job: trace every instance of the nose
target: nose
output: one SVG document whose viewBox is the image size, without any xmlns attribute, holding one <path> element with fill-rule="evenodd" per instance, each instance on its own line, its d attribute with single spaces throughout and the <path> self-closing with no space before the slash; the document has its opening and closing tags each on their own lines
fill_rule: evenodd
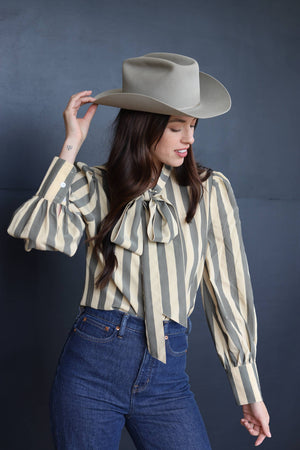
<svg viewBox="0 0 300 450">
<path fill-rule="evenodd" d="M 186 131 L 182 137 L 182 142 L 185 143 L 192 145 L 193 144 L 195 139 L 194 138 L 194 128 L 188 128 L 190 129 Z"/>
</svg>

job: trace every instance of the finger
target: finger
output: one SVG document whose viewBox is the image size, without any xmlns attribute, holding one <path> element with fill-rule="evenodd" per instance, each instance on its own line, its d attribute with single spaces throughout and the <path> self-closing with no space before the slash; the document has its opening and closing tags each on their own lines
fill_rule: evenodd
<svg viewBox="0 0 300 450">
<path fill-rule="evenodd" d="M 260 427 L 244 419 L 241 419 L 241 423 L 247 430 L 250 434 L 254 436 L 258 436 L 260 432 Z"/>
<path fill-rule="evenodd" d="M 86 113 L 83 118 L 83 119 L 89 123 L 90 123 L 96 112 L 98 105 L 96 104 L 92 104 L 88 109 Z"/>
<path fill-rule="evenodd" d="M 268 424 L 264 423 L 262 423 L 262 430 L 266 436 L 269 436 L 267 437 L 271 438 L 271 434 L 270 429 Z"/>
<path fill-rule="evenodd" d="M 65 114 L 69 114 L 76 115 L 80 107 L 88 103 L 93 103 L 95 99 L 94 97 L 82 97 L 84 98 L 75 99 L 72 101 L 70 103 L 67 107 L 64 112 Z"/>
<path fill-rule="evenodd" d="M 253 428 L 249 428 L 251 429 L 248 429 L 249 434 L 251 434 L 253 436 L 259 436 L 260 432 L 260 431 Z"/>
<path fill-rule="evenodd" d="M 69 100 L 67 107 L 74 103 L 75 102 L 79 99 L 85 96 L 89 96 L 92 92 L 91 90 L 85 90 L 87 91 L 82 91 L 72 95 Z M 93 100 L 94 102 L 94 99 Z"/>
<path fill-rule="evenodd" d="M 250 423 L 249 421 L 245 419 L 241 419 L 240 423 L 241 421 L 241 423 L 246 429 L 250 429 Z"/>
<path fill-rule="evenodd" d="M 77 93 L 72 95 L 71 98 L 71 99 L 75 99 L 79 98 L 83 96 L 86 96 L 91 94 L 92 90 L 84 90 L 86 91 L 81 91 Z"/>
<path fill-rule="evenodd" d="M 75 99 L 72 100 L 71 105 L 80 105 L 80 104 L 89 102 L 93 103 L 95 100 L 95 98 L 91 96 L 82 96 L 84 97 L 79 97 Z"/>
<path fill-rule="evenodd" d="M 83 105 L 89 103 L 94 103 L 95 99 L 94 97 L 83 97 L 76 100 L 75 100 L 74 104 L 70 104 L 71 108 L 78 109 Z"/>
<path fill-rule="evenodd" d="M 250 418 L 243 418 L 240 420 L 245 421 L 253 425 L 254 427 L 255 425 L 259 427 L 261 426 L 261 422 L 252 417 Z"/>
<path fill-rule="evenodd" d="M 264 440 L 266 436 L 264 435 L 266 434 L 260 434 L 255 442 L 255 444 L 253 445 L 257 446 L 261 444 Z"/>
<path fill-rule="evenodd" d="M 241 421 L 247 420 L 245 421 L 249 424 L 251 424 L 252 423 L 254 428 L 257 430 L 261 430 L 267 437 L 271 438 L 271 434 L 269 426 L 269 424 L 264 421 L 265 422 L 256 420 L 253 417 L 252 421 L 244 419 L 241 419 Z M 251 426 L 250 427 L 251 429 Z"/>
<path fill-rule="evenodd" d="M 257 425 L 256 423 L 246 419 L 241 419 L 241 421 L 242 425 L 246 426 L 250 428 L 252 428 Z"/>
<path fill-rule="evenodd" d="M 94 105 L 94 104 L 90 106 L 87 111 L 83 118 L 81 119 L 86 126 L 89 127 L 92 120 L 95 114 L 97 109 L 97 105 Z"/>
</svg>

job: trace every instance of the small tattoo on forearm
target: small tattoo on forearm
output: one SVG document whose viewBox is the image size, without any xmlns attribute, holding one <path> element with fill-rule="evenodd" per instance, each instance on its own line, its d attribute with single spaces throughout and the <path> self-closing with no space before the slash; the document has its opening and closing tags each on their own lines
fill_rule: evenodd
<svg viewBox="0 0 300 450">
<path fill-rule="evenodd" d="M 69 151 L 73 149 L 73 146 L 71 145 L 67 145 L 67 150 Z"/>
</svg>

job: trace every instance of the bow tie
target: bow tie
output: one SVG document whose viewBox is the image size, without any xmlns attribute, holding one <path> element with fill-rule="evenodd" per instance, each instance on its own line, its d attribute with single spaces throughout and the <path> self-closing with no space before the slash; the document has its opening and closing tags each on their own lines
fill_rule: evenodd
<svg viewBox="0 0 300 450">
<path fill-rule="evenodd" d="M 143 207 L 145 210 L 147 226 L 147 234 L 149 241 L 153 242 L 168 243 L 178 235 L 178 231 L 177 214 L 175 209 L 171 202 L 160 193 L 154 194 L 147 191 L 145 193 L 128 203 L 118 221 L 114 227 L 111 234 L 111 241 L 116 244 L 139 255 L 143 254 L 143 234 L 141 229 L 142 225 L 141 216 L 142 218 Z"/>
</svg>

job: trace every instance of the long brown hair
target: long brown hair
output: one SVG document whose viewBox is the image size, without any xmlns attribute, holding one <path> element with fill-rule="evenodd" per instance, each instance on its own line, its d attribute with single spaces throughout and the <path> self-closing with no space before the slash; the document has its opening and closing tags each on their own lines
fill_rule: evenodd
<svg viewBox="0 0 300 450">
<path fill-rule="evenodd" d="M 108 195 L 109 199 L 109 212 L 100 224 L 97 235 L 88 240 L 95 240 L 95 246 L 98 251 L 102 252 L 105 264 L 102 272 L 96 282 L 97 287 L 104 288 L 108 282 L 113 271 L 117 265 L 117 261 L 114 251 L 114 245 L 110 240 L 112 230 L 127 203 L 140 195 L 147 190 L 152 174 L 157 172 L 150 148 L 160 140 L 171 116 L 145 112 L 120 109 L 113 125 L 114 131 L 112 145 L 108 161 L 106 165 Z M 212 170 L 195 163 L 191 146 L 181 167 L 174 168 L 177 181 L 180 185 L 190 186 L 190 202 L 186 217 L 188 224 L 192 219 L 203 193 L 202 182 L 209 177 Z M 200 175 L 207 170 L 204 177 Z"/>
</svg>

